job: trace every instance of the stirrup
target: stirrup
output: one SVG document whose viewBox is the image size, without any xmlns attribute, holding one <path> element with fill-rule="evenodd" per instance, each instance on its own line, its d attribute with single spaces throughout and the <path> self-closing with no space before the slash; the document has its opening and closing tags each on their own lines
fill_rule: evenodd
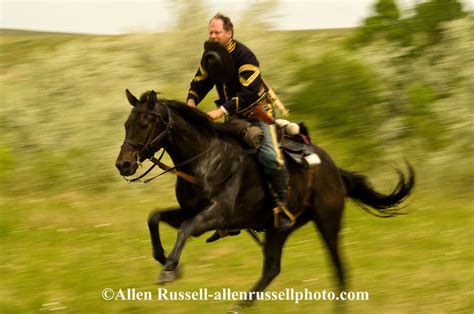
<svg viewBox="0 0 474 314">
<path fill-rule="evenodd" d="M 287 208 L 286 206 L 282 205 L 278 206 L 273 209 L 274 215 L 274 225 L 277 230 L 284 231 L 290 228 L 295 224 L 296 218 Z M 280 215 L 278 215 L 282 212 L 287 216 L 285 217 L 289 217 L 290 223 L 286 225 L 280 225 Z"/>
</svg>

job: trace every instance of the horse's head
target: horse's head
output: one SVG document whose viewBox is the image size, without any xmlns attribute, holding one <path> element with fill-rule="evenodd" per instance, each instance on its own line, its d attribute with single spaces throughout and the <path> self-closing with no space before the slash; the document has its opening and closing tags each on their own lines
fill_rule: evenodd
<svg viewBox="0 0 474 314">
<path fill-rule="evenodd" d="M 127 90 L 126 91 L 127 99 L 133 108 L 125 124 L 125 138 L 116 162 L 116 166 L 122 176 L 129 176 L 134 174 L 138 167 L 138 161 L 142 161 L 150 157 L 163 146 L 163 139 L 168 135 L 172 123 L 168 109 L 165 105 L 159 105 L 155 91 L 150 91 L 146 92 L 138 99 Z"/>
</svg>

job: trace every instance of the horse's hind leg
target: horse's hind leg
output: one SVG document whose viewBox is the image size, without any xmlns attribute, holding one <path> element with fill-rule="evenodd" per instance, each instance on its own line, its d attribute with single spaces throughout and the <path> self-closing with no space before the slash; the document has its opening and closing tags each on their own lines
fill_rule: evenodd
<svg viewBox="0 0 474 314">
<path fill-rule="evenodd" d="M 329 251 L 332 260 L 336 269 L 337 278 L 339 283 L 339 288 L 342 292 L 345 286 L 345 273 L 339 253 L 339 243 L 338 239 L 343 209 L 343 205 L 339 206 L 328 206 L 317 200 L 315 200 L 314 204 L 313 219 L 318 228 Z"/>
<path fill-rule="evenodd" d="M 179 227 L 188 216 L 184 211 L 179 208 L 174 208 L 174 209 L 162 211 L 158 210 L 155 210 L 150 213 L 148 219 L 148 225 L 150 233 L 152 243 L 153 251 L 153 257 L 164 266 L 166 262 L 166 258 L 163 247 L 161 242 L 159 228 L 159 222 L 163 221 L 175 228 L 179 228 Z"/>
</svg>

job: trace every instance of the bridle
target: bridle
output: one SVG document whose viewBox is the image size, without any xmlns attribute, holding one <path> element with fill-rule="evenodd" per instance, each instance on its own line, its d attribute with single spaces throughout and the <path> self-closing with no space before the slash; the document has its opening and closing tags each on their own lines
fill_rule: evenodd
<svg viewBox="0 0 474 314">
<path fill-rule="evenodd" d="M 163 118 L 162 114 L 154 110 L 149 109 L 133 108 L 132 109 L 131 113 L 144 113 L 149 114 L 157 118 L 153 124 L 153 128 L 150 132 L 145 143 L 140 142 L 132 139 L 127 136 L 123 142 L 138 148 L 140 150 L 139 155 L 139 161 L 142 162 L 147 159 L 149 159 L 161 148 L 160 146 L 163 138 L 168 137 L 168 141 L 171 142 L 171 130 L 174 125 L 174 121 L 171 115 L 169 107 L 163 102 L 159 103 L 157 104 L 161 104 L 167 109 L 168 121 Z M 154 132 L 157 124 L 158 118 L 164 126 L 165 124 L 165 129 L 152 139 L 150 137 Z"/>
<path fill-rule="evenodd" d="M 124 144 L 128 144 L 139 149 L 139 163 L 141 163 L 147 159 L 151 161 L 153 164 L 147 171 L 136 178 L 132 179 L 123 178 L 129 183 L 139 182 L 142 183 L 147 183 L 164 174 L 170 172 L 180 177 L 193 184 L 200 184 L 200 182 L 197 178 L 193 176 L 178 170 L 176 168 L 186 165 L 206 154 L 212 148 L 211 146 L 207 149 L 191 158 L 184 161 L 173 167 L 171 167 L 161 162 L 163 156 L 166 148 L 161 145 L 162 140 L 167 136 L 168 143 L 172 143 L 172 137 L 171 130 L 173 129 L 174 123 L 169 106 L 164 102 L 157 102 L 165 107 L 167 111 L 168 121 L 163 118 L 162 114 L 154 110 L 148 109 L 132 108 L 131 113 L 146 113 L 154 116 L 157 118 L 154 123 L 153 128 L 150 132 L 145 143 L 134 140 L 128 137 L 124 140 Z M 151 178 L 144 180 L 141 179 L 146 176 L 156 166 L 165 171 Z M 166 128 L 151 140 L 150 137 L 154 132 L 159 119 Z M 158 159 L 154 157 L 155 154 L 160 148 L 164 148 Z"/>
</svg>

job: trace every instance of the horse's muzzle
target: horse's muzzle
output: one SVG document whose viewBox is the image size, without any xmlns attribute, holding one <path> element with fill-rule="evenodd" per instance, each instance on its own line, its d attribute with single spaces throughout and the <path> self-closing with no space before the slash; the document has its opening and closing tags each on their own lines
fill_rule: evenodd
<svg viewBox="0 0 474 314">
<path fill-rule="evenodd" d="M 122 176 L 129 176 L 134 175 L 138 167 L 137 159 L 137 155 L 138 155 L 136 151 L 127 149 L 124 149 L 125 145 L 122 148 L 118 157 L 115 164 L 116 167 L 119 171 Z"/>
<path fill-rule="evenodd" d="M 130 176 L 134 174 L 135 174 L 136 170 L 137 170 L 138 166 L 137 162 L 131 162 L 126 160 L 116 161 L 116 166 L 122 176 Z"/>
</svg>

